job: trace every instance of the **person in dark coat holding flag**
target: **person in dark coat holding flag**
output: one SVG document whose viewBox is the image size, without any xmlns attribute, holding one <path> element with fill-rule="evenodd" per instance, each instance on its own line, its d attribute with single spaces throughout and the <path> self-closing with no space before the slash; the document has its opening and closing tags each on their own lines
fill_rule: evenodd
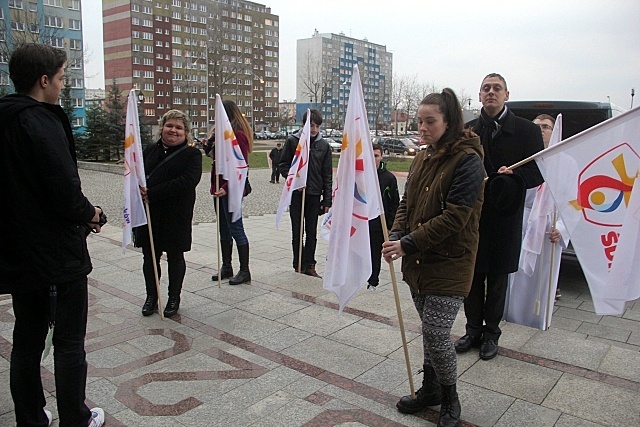
<svg viewBox="0 0 640 427">
<path fill-rule="evenodd" d="M 473 347 L 480 347 L 480 358 L 487 360 L 494 358 L 498 351 L 498 342 L 501 332 L 499 325 L 503 315 L 509 274 L 518 270 L 522 236 L 522 221 L 525 197 L 525 188 L 534 188 L 544 181 L 534 160 L 512 170 L 507 168 L 543 149 L 543 142 L 540 129 L 530 121 L 514 115 L 505 104 L 509 97 L 506 81 L 500 74 L 492 73 L 484 78 L 480 88 L 479 97 L 482 106 L 480 118 L 469 123 L 474 132 L 480 135 L 484 152 L 484 166 L 489 179 L 485 187 L 485 199 L 480 220 L 480 240 L 471 290 L 464 303 L 465 314 L 467 319 L 466 334 L 455 342 L 456 352 L 467 352 Z"/>
<path fill-rule="evenodd" d="M 185 113 L 177 110 L 169 110 L 160 120 L 160 138 L 156 143 L 148 146 L 143 153 L 147 187 L 142 193 L 143 199 L 149 203 L 149 207 L 156 259 L 153 260 L 147 224 L 133 229 L 135 246 L 143 249 L 143 272 L 147 295 L 142 311 L 143 316 L 148 316 L 156 312 L 158 299 L 153 263 L 155 262 L 160 276 L 160 259 L 163 252 L 167 252 L 168 276 L 168 298 L 164 313 L 164 317 L 171 317 L 177 313 L 179 308 L 181 291 L 186 269 L 184 253 L 191 249 L 192 237 L 192 221 L 196 195 L 196 187 L 202 176 L 202 154 L 194 145 L 191 130 L 191 122 Z"/>
<path fill-rule="evenodd" d="M 395 404 L 399 411 L 405 413 L 416 413 L 430 406 L 441 405 L 437 427 L 451 427 L 460 425 L 461 408 L 457 392 L 457 357 L 449 334 L 464 297 L 469 293 L 478 243 L 478 224 L 483 198 L 484 171 L 479 137 L 469 130 L 463 130 L 462 109 L 452 89 L 445 88 L 441 93 L 431 93 L 420 102 L 417 115 L 421 138 L 428 148 L 419 152 L 411 165 L 405 189 L 388 241 L 383 244 L 383 255 L 387 263 L 402 257 L 403 280 L 409 285 L 413 302 L 421 319 L 424 357 L 422 386 L 414 396 L 404 396 Z"/>
</svg>

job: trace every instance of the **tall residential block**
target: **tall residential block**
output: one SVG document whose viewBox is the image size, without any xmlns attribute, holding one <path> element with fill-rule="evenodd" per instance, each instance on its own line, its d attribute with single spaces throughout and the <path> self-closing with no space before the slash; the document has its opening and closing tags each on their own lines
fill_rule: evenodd
<svg viewBox="0 0 640 427">
<path fill-rule="evenodd" d="M 390 119 L 390 103 L 392 87 L 392 53 L 388 52 L 385 46 L 345 36 L 344 34 L 320 33 L 316 30 L 310 38 L 297 40 L 297 71 L 296 94 L 297 102 L 296 113 L 299 121 L 307 108 L 315 108 L 321 111 L 324 119 L 323 123 L 324 127 L 342 128 L 349 96 L 353 67 L 357 64 L 360 72 L 369 124 L 372 130 L 383 127 Z"/>
<path fill-rule="evenodd" d="M 196 0 L 192 1 L 174 0 L 103 0 L 103 27 L 105 67 L 105 86 L 108 90 L 114 82 L 125 94 L 133 87 L 144 96 L 141 106 L 142 122 L 153 124 L 169 109 L 179 109 L 189 114 L 196 136 L 203 136 L 214 122 L 215 95 L 235 101 L 255 130 L 272 130 L 279 127 L 278 118 L 279 20 L 267 6 L 247 1 L 223 0 Z"/>
<path fill-rule="evenodd" d="M 66 72 L 71 89 L 69 99 L 73 112 L 73 119 L 72 124 L 76 130 L 83 132 L 86 118 L 84 99 L 84 71 L 81 0 L 1 0 L 0 5 L 0 94 L 12 93 L 13 89 L 8 72 L 8 60 L 14 48 L 21 43 L 45 43 L 66 50 L 68 57 Z"/>
</svg>

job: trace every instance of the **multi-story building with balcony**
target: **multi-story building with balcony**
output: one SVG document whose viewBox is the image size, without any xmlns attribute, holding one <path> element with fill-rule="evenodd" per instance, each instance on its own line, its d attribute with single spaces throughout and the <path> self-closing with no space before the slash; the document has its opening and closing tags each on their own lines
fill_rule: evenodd
<svg viewBox="0 0 640 427">
<path fill-rule="evenodd" d="M 316 30 L 311 38 L 297 40 L 297 70 L 296 93 L 297 103 L 296 114 L 299 121 L 307 108 L 316 108 L 323 113 L 323 126 L 334 128 L 342 128 L 346 112 L 354 64 L 359 66 L 370 129 L 382 128 L 390 119 L 390 104 L 392 85 L 392 53 L 388 52 L 385 46 L 345 36 L 344 34 L 320 33 Z"/>
<path fill-rule="evenodd" d="M 235 101 L 255 130 L 272 130 L 278 126 L 279 66 L 279 20 L 267 6 L 247 1 L 220 0 L 103 0 L 103 12 L 105 72 L 105 85 L 107 89 L 114 83 L 126 94 L 133 87 L 145 96 L 140 108 L 143 122 L 154 123 L 168 110 L 177 109 L 187 112 L 191 119 L 195 135 L 203 136 L 214 122 L 215 95 Z"/>
<path fill-rule="evenodd" d="M 83 46 L 81 4 L 81 0 L 5 0 L 0 2 L 0 93 L 12 93 L 13 89 L 8 72 L 8 60 L 13 49 L 21 43 L 45 43 L 66 50 L 68 57 L 66 75 L 71 88 L 69 101 L 73 109 L 73 127 L 80 132 L 84 131 L 86 115 L 85 111 Z"/>
</svg>

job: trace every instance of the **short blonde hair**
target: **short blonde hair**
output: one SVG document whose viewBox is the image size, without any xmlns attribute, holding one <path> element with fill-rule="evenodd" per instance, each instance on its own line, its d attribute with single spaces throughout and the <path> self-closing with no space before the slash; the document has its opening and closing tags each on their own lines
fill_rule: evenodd
<svg viewBox="0 0 640 427">
<path fill-rule="evenodd" d="M 173 119 L 180 120 L 182 121 L 185 129 L 185 136 L 188 146 L 194 146 L 195 144 L 193 138 L 192 131 L 191 122 L 188 116 L 183 112 L 179 110 L 172 109 L 167 112 L 160 118 L 159 122 L 159 130 L 158 139 L 162 138 L 162 130 L 166 122 Z"/>
</svg>

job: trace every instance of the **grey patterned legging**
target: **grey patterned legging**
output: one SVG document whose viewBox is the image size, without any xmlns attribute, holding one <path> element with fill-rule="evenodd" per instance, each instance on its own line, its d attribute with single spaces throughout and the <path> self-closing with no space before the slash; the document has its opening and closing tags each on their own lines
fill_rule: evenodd
<svg viewBox="0 0 640 427">
<path fill-rule="evenodd" d="M 424 366 L 433 366 L 440 385 L 454 385 L 457 380 L 457 360 L 455 350 L 450 337 L 450 332 L 459 309 L 463 302 L 463 297 L 426 295 L 412 295 L 413 300 L 422 322 L 422 326 L 424 357 Z"/>
</svg>

